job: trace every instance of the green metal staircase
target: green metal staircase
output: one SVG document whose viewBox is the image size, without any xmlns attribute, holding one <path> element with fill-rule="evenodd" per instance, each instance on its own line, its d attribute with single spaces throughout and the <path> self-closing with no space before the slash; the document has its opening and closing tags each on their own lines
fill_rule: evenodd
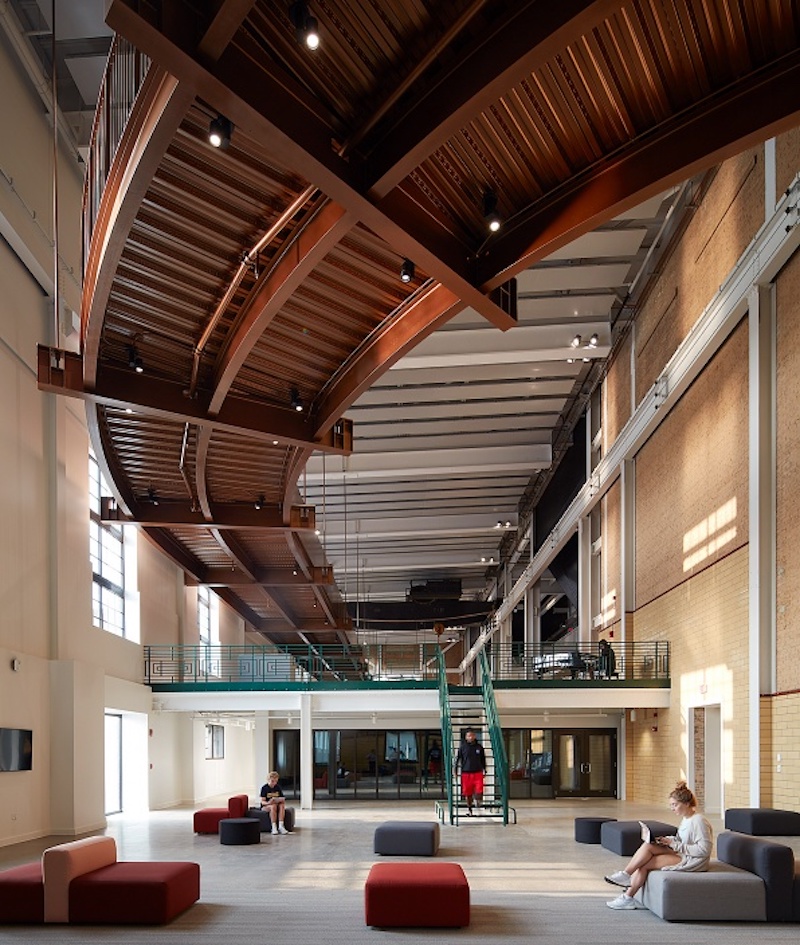
<svg viewBox="0 0 800 945">
<path fill-rule="evenodd" d="M 474 729 L 484 749 L 486 760 L 483 802 L 478 816 L 489 819 L 502 820 L 504 825 L 508 824 L 510 815 L 516 824 L 516 812 L 508 804 L 509 788 L 507 756 L 498 717 L 488 664 L 484 654 L 480 653 L 482 682 L 480 693 L 472 687 L 448 686 L 443 653 L 438 652 L 440 708 L 445 780 L 447 791 L 446 801 L 436 802 L 436 808 L 440 821 L 458 825 L 461 818 L 467 816 L 467 804 L 460 797 L 460 774 L 454 761 L 465 729 Z"/>
</svg>

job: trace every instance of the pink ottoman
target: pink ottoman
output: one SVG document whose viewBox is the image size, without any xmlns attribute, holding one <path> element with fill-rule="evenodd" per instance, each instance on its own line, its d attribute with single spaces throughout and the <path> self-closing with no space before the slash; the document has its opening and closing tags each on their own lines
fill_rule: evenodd
<svg viewBox="0 0 800 945">
<path fill-rule="evenodd" d="M 371 867 L 365 886 L 365 916 L 367 925 L 382 927 L 461 927 L 469 925 L 470 917 L 469 884 L 460 865 L 446 862 L 421 863 L 417 862 L 380 862 Z"/>
</svg>

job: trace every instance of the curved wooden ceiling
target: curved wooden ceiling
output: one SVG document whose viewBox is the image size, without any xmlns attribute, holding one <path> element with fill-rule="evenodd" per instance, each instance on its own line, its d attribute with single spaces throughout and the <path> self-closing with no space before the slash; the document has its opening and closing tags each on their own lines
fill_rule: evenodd
<svg viewBox="0 0 800 945">
<path fill-rule="evenodd" d="M 427 450 L 456 483 L 458 461 L 475 466 L 469 423 L 459 432 L 460 404 L 472 400 L 471 417 L 504 413 L 496 402 L 543 399 L 537 440 L 520 419 L 506 425 L 517 432 L 503 508 L 514 508 L 533 470 L 552 464 L 551 442 L 614 339 L 607 308 L 600 316 L 603 341 L 588 363 L 566 368 L 566 340 L 549 342 L 539 393 L 528 395 L 475 359 L 507 330 L 511 342 L 492 362 L 511 361 L 513 347 L 542 347 L 533 330 L 572 334 L 578 321 L 521 317 L 502 298 L 509 279 L 519 277 L 535 300 L 550 256 L 596 228 L 620 236 L 626 213 L 713 164 L 797 122 L 800 109 L 800 8 L 782 0 L 613 0 L 510 3 L 479 0 L 317 0 L 310 4 L 323 40 L 314 53 L 297 41 L 286 1 L 232 0 L 205 3 L 110 0 L 107 23 L 153 61 L 110 173 L 87 259 L 82 352 L 66 388 L 87 399 L 94 438 L 125 513 L 197 581 L 210 583 L 254 628 L 274 640 L 337 640 L 351 628 L 319 537 L 325 489 L 319 458 L 325 452 L 332 480 L 358 458 L 358 423 L 385 387 L 388 403 L 422 374 L 400 380 L 408 354 L 426 339 L 433 372 L 445 365 L 447 340 L 464 347 L 463 374 L 494 392 L 442 390 L 430 397 L 452 405 L 451 433 L 461 436 L 461 451 Z M 413 510 L 399 501 L 384 513 L 399 561 L 411 522 L 457 499 L 453 491 Z M 352 481 L 373 480 L 398 497 L 424 491 L 409 480 L 410 460 L 395 474 L 388 459 Z M 429 540 L 452 553 L 465 541 L 462 563 L 477 552 L 467 485 L 463 527 Z M 235 124 L 230 148 L 216 151 L 206 141 L 209 120 L 220 113 Z M 376 454 L 404 436 L 402 417 L 386 415 Z M 494 193 L 505 225 L 489 235 L 483 213 L 485 192 Z M 432 563 L 423 577 L 461 577 L 456 563 Z M 383 506 L 361 491 L 362 517 L 384 518 Z M 638 250 L 604 258 L 629 271 Z M 412 560 L 397 572 L 395 590 L 414 576 Z M 128 367 L 131 344 L 144 362 L 141 376 Z M 404 258 L 416 265 L 409 284 L 398 278 Z M 608 286 L 628 286 L 630 275 L 608 276 Z M 301 414 L 290 408 L 293 389 L 306 407 Z M 350 555 L 357 554 L 358 528 L 350 531 Z M 398 385 L 385 383 L 394 365 Z"/>
</svg>

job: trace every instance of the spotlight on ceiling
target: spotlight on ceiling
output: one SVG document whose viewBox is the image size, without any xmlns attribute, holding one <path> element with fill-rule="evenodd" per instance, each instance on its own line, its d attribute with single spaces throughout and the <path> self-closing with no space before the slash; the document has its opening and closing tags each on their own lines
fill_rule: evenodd
<svg viewBox="0 0 800 945">
<path fill-rule="evenodd" d="M 255 502 L 254 506 L 256 510 L 261 510 L 266 503 L 266 499 L 264 494 L 260 494 Z"/>
<path fill-rule="evenodd" d="M 210 144 L 214 147 L 223 150 L 227 149 L 230 144 L 233 127 L 232 122 L 223 116 L 219 115 L 210 122 L 208 139 Z"/>
<path fill-rule="evenodd" d="M 576 348 L 580 346 L 582 338 L 580 334 L 576 334 L 570 343 L 571 348 Z"/>
<path fill-rule="evenodd" d="M 593 333 L 588 342 L 588 346 L 593 348 L 597 346 L 599 341 L 599 337 L 597 333 Z"/>
<path fill-rule="evenodd" d="M 408 283 L 415 277 L 415 265 L 411 260 L 405 259 L 401 267 L 400 274 L 401 281 L 404 283 Z"/>
<path fill-rule="evenodd" d="M 143 373 L 144 369 L 143 361 L 135 345 L 128 345 L 128 366 L 140 374 Z"/>
<path fill-rule="evenodd" d="M 289 11 L 290 19 L 295 29 L 298 41 L 305 44 L 312 51 L 317 49 L 320 44 L 317 19 L 310 15 L 307 4 L 301 0 L 291 4 Z"/>
<path fill-rule="evenodd" d="M 148 486 L 148 500 L 155 506 L 159 506 L 159 501 L 157 493 L 153 485 Z"/>
<path fill-rule="evenodd" d="M 297 388 L 292 386 L 290 393 L 290 399 L 291 407 L 296 411 L 301 413 L 304 409 L 304 404 Z"/>
<path fill-rule="evenodd" d="M 483 215 L 489 229 L 492 233 L 496 233 L 500 228 L 502 224 L 501 218 L 497 210 L 497 196 L 493 191 L 488 189 L 484 192 L 483 199 Z"/>
</svg>

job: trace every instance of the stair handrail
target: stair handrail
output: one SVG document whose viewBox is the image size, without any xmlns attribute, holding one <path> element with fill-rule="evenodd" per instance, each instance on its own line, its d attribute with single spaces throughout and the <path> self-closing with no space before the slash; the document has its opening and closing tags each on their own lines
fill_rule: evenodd
<svg viewBox="0 0 800 945">
<path fill-rule="evenodd" d="M 488 659 L 485 650 L 481 650 L 478 655 L 481 672 L 481 688 L 486 721 L 489 732 L 494 762 L 495 780 L 495 785 L 500 788 L 500 800 L 504 825 L 508 825 L 509 815 L 509 781 L 507 756 L 494 693 Z"/>
<path fill-rule="evenodd" d="M 452 729 L 449 700 L 449 690 L 447 681 L 445 657 L 441 647 L 437 647 L 437 662 L 439 686 L 440 719 L 442 736 L 443 766 L 443 776 L 447 794 L 448 822 L 452 825 L 454 821 L 453 774 L 453 750 Z"/>
</svg>

